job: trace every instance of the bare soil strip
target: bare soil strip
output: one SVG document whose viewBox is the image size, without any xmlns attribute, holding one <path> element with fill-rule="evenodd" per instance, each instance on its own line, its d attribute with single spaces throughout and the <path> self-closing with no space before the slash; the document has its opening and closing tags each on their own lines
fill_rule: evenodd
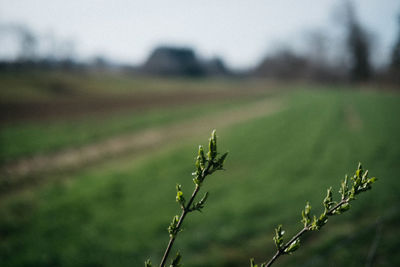
<svg viewBox="0 0 400 267">
<path fill-rule="evenodd" d="M 3 166 L 0 172 L 3 179 L 7 179 L 13 187 L 21 182 L 26 183 L 24 177 L 28 177 L 33 174 L 64 170 L 75 168 L 107 158 L 125 153 L 138 153 L 155 147 L 159 148 L 163 145 L 171 144 L 180 142 L 183 138 L 187 138 L 199 135 L 206 135 L 214 128 L 220 129 L 255 118 L 265 116 L 281 109 L 282 105 L 282 100 L 275 97 L 258 101 L 253 104 L 242 106 L 210 115 L 200 117 L 183 122 L 175 123 L 164 126 L 147 129 L 131 134 L 127 134 L 110 138 L 100 142 L 87 145 L 77 148 L 64 150 L 54 153 L 43 155 L 38 155 L 27 159 L 23 159 Z"/>
<path fill-rule="evenodd" d="M 0 102 L 0 123 L 12 123 L 18 121 L 30 121 L 55 120 L 81 117 L 87 115 L 115 112 L 127 110 L 146 110 L 153 109 L 157 107 L 166 107 L 182 105 L 189 105 L 194 103 L 212 101 L 224 99 L 232 99 L 250 96 L 254 96 L 256 89 L 250 90 L 211 91 L 169 92 L 160 92 L 138 93 L 134 95 L 103 97 L 91 97 L 85 96 L 68 99 L 59 99 L 51 101 L 11 102 Z"/>
</svg>

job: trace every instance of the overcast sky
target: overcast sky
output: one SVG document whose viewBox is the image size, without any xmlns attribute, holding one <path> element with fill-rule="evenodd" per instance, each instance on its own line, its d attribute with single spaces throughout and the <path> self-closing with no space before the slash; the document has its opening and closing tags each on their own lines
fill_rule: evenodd
<svg viewBox="0 0 400 267">
<path fill-rule="evenodd" d="M 339 6 L 342 0 L 278 0 L 145 0 L 139 1 L 131 0 L 0 0 L 0 23 L 22 23 L 28 26 L 35 32 L 41 35 L 53 34 L 60 40 L 73 40 L 75 47 L 75 54 L 80 58 L 86 58 L 100 54 L 119 61 L 134 64 L 141 63 L 156 45 L 165 44 L 194 47 L 197 53 L 207 57 L 219 55 L 230 65 L 237 68 L 250 67 L 257 63 L 261 56 L 281 42 L 297 42 L 302 32 L 310 29 L 339 27 L 334 22 L 333 9 Z M 356 0 L 355 2 L 360 21 L 379 39 L 376 45 L 382 57 L 386 56 L 395 39 L 395 35 L 398 30 L 396 17 L 400 12 L 400 0 Z M 0 46 L 0 54 L 11 53 L 4 41 Z"/>
</svg>

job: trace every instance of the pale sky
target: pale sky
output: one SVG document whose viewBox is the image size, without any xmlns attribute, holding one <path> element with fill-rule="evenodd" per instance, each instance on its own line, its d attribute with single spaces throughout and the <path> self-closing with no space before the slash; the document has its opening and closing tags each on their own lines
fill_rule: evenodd
<svg viewBox="0 0 400 267">
<path fill-rule="evenodd" d="M 156 45 L 162 44 L 194 47 L 199 56 L 208 57 L 219 55 L 231 66 L 237 68 L 251 67 L 258 63 L 261 57 L 280 42 L 297 42 L 302 32 L 315 28 L 341 28 L 334 22 L 333 9 L 339 6 L 342 0 L 229 0 L 110 0 L 0 0 L 0 23 L 23 23 L 42 36 L 54 35 L 58 39 L 63 40 L 72 39 L 75 44 L 75 53 L 78 58 L 87 58 L 100 54 L 121 62 L 133 64 L 141 64 Z M 377 47 L 381 56 L 386 57 L 393 43 L 398 30 L 396 17 L 400 12 L 400 0 L 355 0 L 358 16 L 361 22 L 378 38 Z M 0 54 L 9 53 L 6 46 L 0 43 Z"/>
</svg>

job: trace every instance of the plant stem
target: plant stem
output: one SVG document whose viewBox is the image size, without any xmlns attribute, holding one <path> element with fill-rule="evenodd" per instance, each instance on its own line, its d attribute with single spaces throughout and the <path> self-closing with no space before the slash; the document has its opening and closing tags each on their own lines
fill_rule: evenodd
<svg viewBox="0 0 400 267">
<path fill-rule="evenodd" d="M 301 236 L 306 232 L 310 230 L 309 229 L 308 227 L 305 227 L 300 231 L 288 242 L 279 250 L 275 253 L 275 254 L 265 266 L 267 267 L 272 265 L 275 260 L 280 256 L 285 253 L 285 249 L 289 247 L 295 240 Z"/>
<path fill-rule="evenodd" d="M 168 244 L 163 257 L 160 264 L 160 267 L 164 267 L 169 254 L 177 235 L 186 216 L 189 212 L 191 212 L 190 206 L 191 206 L 196 196 L 200 189 L 200 185 L 196 183 L 196 186 L 187 204 L 183 209 L 182 207 L 182 212 L 179 219 L 176 227 L 177 231 L 175 235 L 171 236 Z M 208 162 L 207 168 L 204 169 L 201 175 L 201 181 L 204 181 L 204 179 L 209 173 L 209 171 L 212 165 L 212 163 Z"/>
<path fill-rule="evenodd" d="M 182 224 L 185 217 L 189 211 L 190 206 L 198 192 L 200 188 L 200 186 L 196 185 L 196 187 L 189 201 L 187 206 L 183 209 L 178 222 L 177 227 L 178 231 L 177 229 L 177 233 L 181 227 Z M 167 247 L 161 262 L 159 267 L 163 267 L 164 266 L 171 249 L 176 238 L 176 235 L 175 235 L 170 238 L 170 239 Z"/>
<path fill-rule="evenodd" d="M 285 251 L 288 247 L 305 233 L 311 230 L 311 225 L 313 224 L 310 224 L 306 226 L 301 230 L 294 236 L 280 249 L 279 249 L 269 261 L 264 263 L 266 267 L 268 267 L 272 265 L 280 256 L 285 254 L 286 252 Z M 328 216 L 332 216 L 334 212 L 344 204 L 349 202 L 349 198 L 345 199 L 343 199 L 326 213 Z"/>
</svg>

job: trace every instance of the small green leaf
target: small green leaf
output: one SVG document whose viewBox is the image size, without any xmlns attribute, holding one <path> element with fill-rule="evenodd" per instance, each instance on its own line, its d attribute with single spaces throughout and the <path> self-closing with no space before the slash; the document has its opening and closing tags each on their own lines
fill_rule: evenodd
<svg viewBox="0 0 400 267">
<path fill-rule="evenodd" d="M 320 230 L 322 226 L 323 226 L 327 223 L 328 219 L 326 212 L 325 212 L 323 213 L 322 213 L 318 219 L 317 219 L 315 215 L 314 216 L 313 222 L 310 228 L 310 230 Z"/>
<path fill-rule="evenodd" d="M 194 203 L 192 207 L 191 207 L 189 211 L 193 211 L 196 210 L 200 212 L 201 212 L 201 211 L 204 207 L 204 206 L 209 194 L 209 192 L 206 192 L 205 194 L 199 202 Z"/>
<path fill-rule="evenodd" d="M 377 181 L 377 178 L 375 177 L 373 177 L 369 179 L 368 182 L 368 183 L 372 183 L 371 184 Z"/>
<path fill-rule="evenodd" d="M 185 199 L 182 191 L 181 190 L 181 185 L 179 184 L 177 184 L 176 187 L 177 192 L 176 197 L 176 201 L 180 204 L 183 209 L 185 204 Z"/>
<path fill-rule="evenodd" d="M 278 226 L 275 230 L 275 237 L 274 235 L 273 239 L 278 250 L 280 251 L 282 247 L 283 243 L 283 236 L 285 232 L 282 229 L 282 225 L 278 225 Z"/>
<path fill-rule="evenodd" d="M 198 154 L 198 158 L 199 164 L 201 168 L 201 170 L 204 170 L 205 169 L 206 159 L 204 152 L 203 146 L 200 145 L 199 147 Z"/>
<path fill-rule="evenodd" d="M 367 181 L 368 171 L 367 169 L 362 176 L 362 181 L 363 183 Z"/>
<path fill-rule="evenodd" d="M 341 198 L 342 200 L 346 199 L 349 193 L 348 182 L 348 177 L 346 174 L 345 177 L 341 184 L 341 188 L 339 190 L 340 195 L 341 193 Z"/>
<path fill-rule="evenodd" d="M 328 219 L 327 215 L 326 213 L 322 213 L 318 219 L 317 222 L 318 227 L 320 228 L 327 223 Z"/>
<path fill-rule="evenodd" d="M 345 203 L 339 207 L 334 213 L 335 214 L 340 214 L 350 209 L 350 205 L 349 203 Z"/>
<path fill-rule="evenodd" d="M 289 254 L 293 252 L 299 248 L 300 246 L 300 240 L 299 238 L 297 239 L 293 242 L 292 242 L 288 248 L 286 248 L 284 252 L 286 253 L 290 253 Z"/>
<path fill-rule="evenodd" d="M 323 204 L 325 208 L 326 212 L 327 211 L 336 203 L 333 202 L 332 193 L 332 187 L 331 187 L 327 189 L 327 194 L 324 200 L 323 199 Z"/>
<path fill-rule="evenodd" d="M 228 152 L 225 152 L 220 158 L 216 160 L 216 161 L 213 165 L 213 171 L 217 170 L 221 170 L 223 169 L 223 165 L 228 154 Z"/>
<path fill-rule="evenodd" d="M 306 227 L 310 224 L 311 220 L 310 214 L 311 208 L 311 206 L 310 206 L 309 202 L 307 202 L 305 208 L 302 212 L 302 218 L 301 222 L 305 225 L 303 226 Z"/>
<path fill-rule="evenodd" d="M 355 199 L 355 196 L 360 193 L 363 192 L 370 190 L 372 188 L 372 184 L 376 181 L 376 177 L 368 178 L 368 171 L 367 169 L 364 173 L 363 171 L 360 164 L 355 174 L 352 178 L 353 183 L 351 191 L 350 197 L 349 199 L 351 200 Z"/>
<path fill-rule="evenodd" d="M 179 220 L 179 218 L 177 214 L 176 216 L 174 216 L 170 225 L 168 228 L 168 231 L 170 235 L 170 237 L 174 237 L 178 233 L 178 229 L 177 227 Z"/>
<path fill-rule="evenodd" d="M 180 262 L 182 257 L 178 251 L 175 257 L 171 262 L 170 267 L 179 267 L 181 266 Z"/>
<path fill-rule="evenodd" d="M 205 166 L 207 161 L 204 154 L 204 150 L 202 146 L 199 146 L 198 153 L 198 157 L 197 155 L 195 164 L 196 170 L 191 174 L 196 177 L 193 180 L 195 184 L 200 186 L 203 180 L 205 175 L 204 174 Z"/>
<path fill-rule="evenodd" d="M 359 177 L 362 175 L 363 171 L 361 162 L 359 162 L 356 172 L 356 176 Z"/>
<path fill-rule="evenodd" d="M 217 141 L 216 130 L 213 130 L 211 136 L 211 138 L 209 140 L 209 144 L 208 159 L 209 161 L 214 162 L 215 159 L 217 154 Z"/>
<path fill-rule="evenodd" d="M 149 259 L 145 261 L 145 267 L 152 267 L 152 265 L 150 259 Z"/>
<path fill-rule="evenodd" d="M 200 186 L 201 184 L 200 180 L 196 177 L 194 179 L 193 177 L 193 181 L 196 185 Z"/>
</svg>

